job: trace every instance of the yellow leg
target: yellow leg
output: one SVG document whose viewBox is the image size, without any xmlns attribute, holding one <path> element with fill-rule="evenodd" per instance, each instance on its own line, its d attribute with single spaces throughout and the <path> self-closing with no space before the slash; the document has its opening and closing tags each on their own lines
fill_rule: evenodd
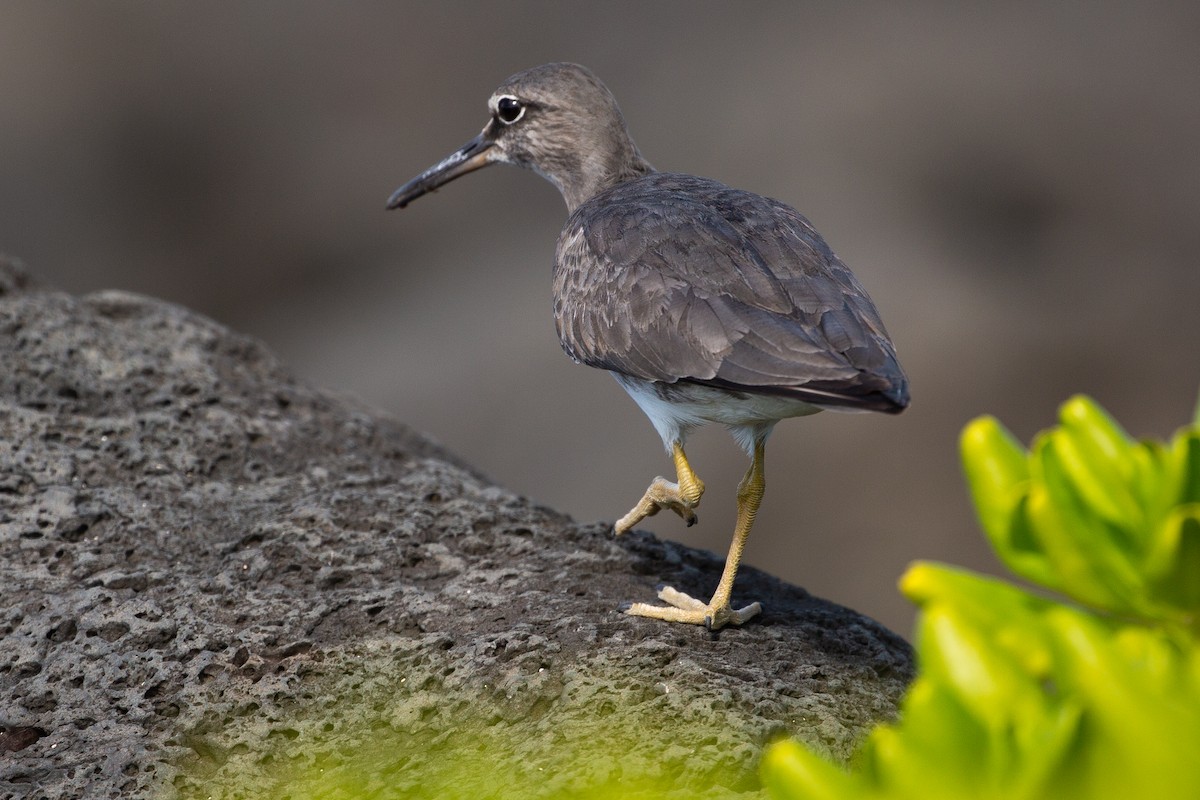
<svg viewBox="0 0 1200 800">
<path fill-rule="evenodd" d="M 677 442 L 673 445 L 672 454 L 677 474 L 677 483 L 672 483 L 661 477 L 656 477 L 635 507 L 615 523 L 614 529 L 617 536 L 630 530 L 645 518 L 657 514 L 662 508 L 669 508 L 683 518 L 689 527 L 698 521 L 693 509 L 699 502 L 704 490 L 704 484 L 691 468 L 681 444 Z"/>
<path fill-rule="evenodd" d="M 760 612 L 762 607 L 757 601 L 736 611 L 730 605 L 733 584 L 746 542 L 761 503 L 765 487 L 764 460 L 765 440 L 756 440 L 752 465 L 738 486 L 738 514 L 733 539 L 719 584 L 711 600 L 707 604 L 671 587 L 664 587 L 657 595 L 669 606 L 654 606 L 642 603 L 633 603 L 626 613 L 671 621 L 705 625 L 714 630 L 728 624 L 742 624 Z"/>
</svg>

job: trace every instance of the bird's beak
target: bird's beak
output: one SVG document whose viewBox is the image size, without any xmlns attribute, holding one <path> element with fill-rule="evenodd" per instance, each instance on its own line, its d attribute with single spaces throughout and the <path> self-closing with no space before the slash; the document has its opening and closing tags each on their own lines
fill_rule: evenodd
<svg viewBox="0 0 1200 800">
<path fill-rule="evenodd" d="M 402 208 L 415 199 L 461 176 L 486 166 L 495 160 L 496 151 L 492 150 L 495 142 L 486 129 L 460 148 L 395 191 L 389 199 L 387 205 L 387 209 Z"/>
</svg>

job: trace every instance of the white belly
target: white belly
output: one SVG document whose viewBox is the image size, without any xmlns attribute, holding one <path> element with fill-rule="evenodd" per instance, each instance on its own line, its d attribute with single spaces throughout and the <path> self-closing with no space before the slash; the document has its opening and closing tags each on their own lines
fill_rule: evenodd
<svg viewBox="0 0 1200 800">
<path fill-rule="evenodd" d="M 780 419 L 810 415 L 818 412 L 822 408 L 799 400 L 782 396 L 739 392 L 684 382 L 672 384 L 649 381 L 614 372 L 612 374 L 648 417 L 669 451 L 673 442 L 683 442 L 690 431 L 705 424 L 714 423 L 726 426 L 748 452 L 752 450 L 754 437 L 767 434 Z"/>
</svg>

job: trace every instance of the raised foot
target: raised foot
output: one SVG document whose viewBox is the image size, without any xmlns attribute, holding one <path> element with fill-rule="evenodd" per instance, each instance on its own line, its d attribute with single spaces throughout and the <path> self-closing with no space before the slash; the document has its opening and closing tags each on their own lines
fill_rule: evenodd
<svg viewBox="0 0 1200 800">
<path fill-rule="evenodd" d="M 666 606 L 655 606 L 643 603 L 634 603 L 626 610 L 627 614 L 654 618 L 674 622 L 704 625 L 711 630 L 717 630 L 728 624 L 741 625 L 761 612 L 761 603 L 755 602 L 740 609 L 733 609 L 728 604 L 716 607 L 709 603 L 705 603 L 671 587 L 665 586 L 659 590 L 657 597 L 670 605 Z"/>
<path fill-rule="evenodd" d="M 617 536 L 624 534 L 648 516 L 652 516 L 665 508 L 675 512 L 690 526 L 697 522 L 697 517 L 693 509 L 698 504 L 699 494 L 704 490 L 701 483 L 698 492 L 693 490 L 694 499 L 689 499 L 676 483 L 670 482 L 662 477 L 656 477 L 646 491 L 637 505 L 614 524 L 614 531 Z"/>
</svg>

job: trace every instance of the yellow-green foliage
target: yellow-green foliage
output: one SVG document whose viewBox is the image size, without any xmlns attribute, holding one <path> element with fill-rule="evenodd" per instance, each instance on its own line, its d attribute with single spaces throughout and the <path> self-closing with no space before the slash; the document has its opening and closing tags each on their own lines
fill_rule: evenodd
<svg viewBox="0 0 1200 800">
<path fill-rule="evenodd" d="M 1182 430 L 1168 443 L 1134 441 L 1091 399 L 1076 396 L 1062 406 L 1059 426 L 1037 436 L 1028 454 L 994 418 L 983 417 L 968 425 L 962 439 L 963 462 L 981 523 L 998 555 L 1017 574 L 1095 608 L 1148 621 L 1195 626 L 1200 604 L 1200 431 L 1195 424 Z"/>
<path fill-rule="evenodd" d="M 903 703 L 899 723 L 874 730 L 848 773 L 791 741 L 774 746 L 763 760 L 763 778 L 775 798 L 888 798 L 967 798 L 1196 798 L 1200 796 L 1200 648 L 1196 637 L 1200 604 L 1200 420 L 1167 442 L 1133 442 L 1093 401 L 1077 396 L 1062 406 L 1059 426 L 1039 435 L 1027 453 L 993 417 L 972 421 L 961 438 L 964 466 L 981 524 L 1000 557 L 1018 575 L 1068 596 L 1083 607 L 1037 596 L 1009 583 L 934 564 L 915 564 L 901 581 L 902 591 L 922 608 L 917 637 L 921 672 Z"/>
<path fill-rule="evenodd" d="M 219 728 L 192 735 L 183 742 L 207 756 L 182 760 L 169 797 L 183 800 L 574 800 L 714 800 L 732 795 L 758 796 L 757 749 L 735 708 L 715 709 L 711 697 L 644 687 L 619 664 L 603 658 L 583 659 L 557 669 L 541 669 L 538 658 L 515 657 L 500 683 L 480 685 L 448 656 L 431 656 L 415 642 L 379 641 L 352 652 L 344 661 L 332 655 L 320 664 L 325 672 L 289 686 L 282 704 L 243 715 L 234 713 Z"/>
</svg>

